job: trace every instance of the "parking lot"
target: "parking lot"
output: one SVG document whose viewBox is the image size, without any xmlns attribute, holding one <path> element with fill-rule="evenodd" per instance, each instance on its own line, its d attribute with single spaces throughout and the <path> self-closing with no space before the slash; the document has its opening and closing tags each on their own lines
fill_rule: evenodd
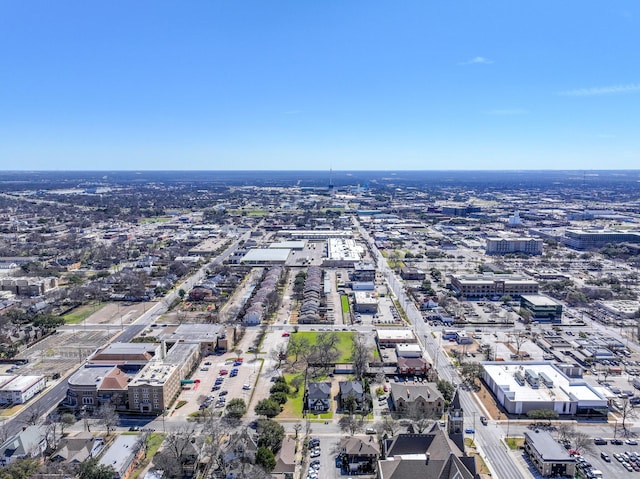
<svg viewBox="0 0 640 479">
<path fill-rule="evenodd" d="M 200 406 L 209 398 L 210 410 L 223 410 L 223 406 L 217 406 L 218 403 L 225 404 L 233 398 L 242 398 L 248 406 L 255 383 L 260 365 L 249 358 L 242 358 L 243 362 L 234 362 L 236 355 L 232 353 L 228 353 L 223 356 L 210 356 L 203 359 L 198 370 L 191 376 L 194 383 L 185 385 L 178 399 L 188 401 L 182 408 L 176 410 L 173 416 L 187 416 L 192 413 L 201 410 Z M 232 370 L 237 370 L 236 374 L 232 374 Z"/>
<path fill-rule="evenodd" d="M 575 456 L 578 462 L 577 467 L 578 471 L 585 477 L 590 478 L 589 470 L 593 469 L 602 471 L 604 477 L 640 477 L 640 447 L 635 439 L 628 440 L 632 444 L 628 444 L 622 439 L 615 442 L 622 442 L 622 444 L 612 444 L 610 439 L 606 439 L 607 444 L 596 444 L 592 445 L 593 452 L 586 452 L 580 456 Z M 602 453 L 609 457 L 609 462 L 603 458 Z"/>
</svg>

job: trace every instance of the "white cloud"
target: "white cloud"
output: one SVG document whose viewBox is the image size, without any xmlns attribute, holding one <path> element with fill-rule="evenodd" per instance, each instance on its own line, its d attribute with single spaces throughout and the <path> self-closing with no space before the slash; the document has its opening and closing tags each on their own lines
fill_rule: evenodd
<svg viewBox="0 0 640 479">
<path fill-rule="evenodd" d="M 479 56 L 477 56 L 472 59 L 464 62 L 460 62 L 459 65 L 463 65 L 482 64 L 491 64 L 495 63 L 491 60 L 485 57 Z"/>
<path fill-rule="evenodd" d="M 563 96 L 575 96 L 579 97 L 592 96 L 597 96 L 617 94 L 621 94 L 632 93 L 640 91 L 640 83 L 632 83 L 634 84 L 619 85 L 615 85 L 603 87 L 584 88 L 560 92 L 559 94 Z"/>
<path fill-rule="evenodd" d="M 489 111 L 488 114 L 492 115 L 501 116 L 508 116 L 525 115 L 529 113 L 529 110 L 514 108 L 516 109 L 498 109 Z"/>
</svg>

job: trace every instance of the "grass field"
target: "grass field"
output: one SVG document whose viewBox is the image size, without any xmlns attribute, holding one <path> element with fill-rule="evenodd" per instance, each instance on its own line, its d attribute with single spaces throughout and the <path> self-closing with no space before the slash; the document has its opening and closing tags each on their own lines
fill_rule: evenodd
<svg viewBox="0 0 640 479">
<path fill-rule="evenodd" d="M 352 339 L 355 333 L 351 332 L 335 332 L 339 339 L 337 346 L 339 353 L 339 357 L 336 362 L 349 362 L 352 355 Z M 316 343 L 317 336 L 321 334 L 329 334 L 331 333 L 315 332 L 299 332 L 294 334 L 304 337 L 306 337 L 311 345 L 317 344 Z"/>
<path fill-rule="evenodd" d="M 283 410 L 278 417 L 285 418 L 302 418 L 302 411 L 304 392 L 304 386 L 301 386 L 297 394 L 295 393 L 295 389 L 292 387 L 292 392 L 288 395 L 288 399 L 284 406 Z M 294 374 L 284 374 L 283 376 L 286 380 L 289 385 L 293 378 L 297 376 L 304 377 L 304 373 L 298 373 Z"/>
<path fill-rule="evenodd" d="M 136 467 L 133 472 L 131 476 L 132 479 L 138 478 L 153 458 L 157 452 L 161 445 L 164 439 L 164 434 L 160 433 L 150 433 L 147 439 L 147 451 L 144 457 Z"/>
<path fill-rule="evenodd" d="M 342 312 L 345 313 L 349 313 L 350 309 L 349 300 L 347 295 L 341 295 L 341 300 Z"/>
<path fill-rule="evenodd" d="M 100 305 L 95 304 L 87 305 L 80 306 L 74 309 L 69 313 L 63 315 L 63 319 L 65 320 L 65 324 L 78 324 L 90 316 L 104 307 L 106 305 L 103 303 L 98 304 Z"/>
</svg>

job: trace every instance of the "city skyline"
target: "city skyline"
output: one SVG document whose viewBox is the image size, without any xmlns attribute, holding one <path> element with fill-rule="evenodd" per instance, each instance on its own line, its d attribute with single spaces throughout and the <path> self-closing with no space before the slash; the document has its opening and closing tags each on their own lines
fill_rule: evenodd
<svg viewBox="0 0 640 479">
<path fill-rule="evenodd" d="M 406 2 L 402 6 L 360 2 L 319 4 L 307 2 L 225 4 L 221 2 L 192 2 L 187 6 L 161 2 L 90 4 L 72 1 L 54 5 L 46 2 L 4 4 L 0 9 L 0 64 L 4 87 L 0 92 L 0 155 L 4 170 L 410 170 L 564 170 L 635 169 L 640 162 L 639 124 L 640 88 L 637 45 L 640 40 L 636 2 L 538 2 L 526 5 L 503 1 L 484 4 L 465 0 L 454 5 Z"/>
</svg>

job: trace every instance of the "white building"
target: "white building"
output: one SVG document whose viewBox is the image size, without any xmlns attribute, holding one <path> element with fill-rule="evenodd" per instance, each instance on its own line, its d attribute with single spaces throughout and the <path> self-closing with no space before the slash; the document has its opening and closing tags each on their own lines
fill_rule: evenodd
<svg viewBox="0 0 640 479">
<path fill-rule="evenodd" d="M 541 361 L 528 361 L 526 362 L 483 362 L 483 379 L 494 394 L 498 402 L 511 414 L 525 414 L 529 411 L 543 409 L 553 410 L 560 415 L 573 415 L 585 417 L 607 417 L 608 405 L 607 399 L 583 379 L 572 379 L 567 376 L 551 362 Z"/>
<path fill-rule="evenodd" d="M 21 404 L 26 402 L 46 387 L 46 380 L 45 376 L 30 376 L 2 375 L 0 378 L 0 404 Z"/>
<path fill-rule="evenodd" d="M 486 240 L 486 254 L 491 255 L 502 255 L 512 253 L 523 253 L 531 255 L 541 255 L 543 251 L 543 239 L 524 237 L 488 237 Z"/>
</svg>

